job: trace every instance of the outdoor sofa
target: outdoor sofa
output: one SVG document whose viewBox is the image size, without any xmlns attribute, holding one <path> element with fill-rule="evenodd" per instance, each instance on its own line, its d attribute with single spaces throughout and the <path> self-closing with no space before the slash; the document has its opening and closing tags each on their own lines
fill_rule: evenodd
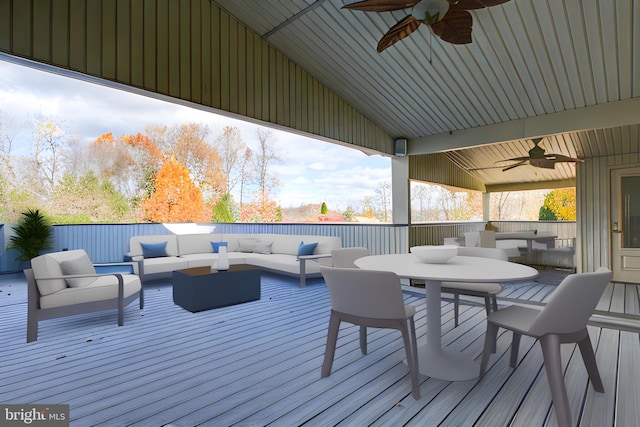
<svg viewBox="0 0 640 427">
<path fill-rule="evenodd" d="M 341 238 L 334 236 L 268 234 L 231 234 L 210 233 L 206 234 L 193 234 L 141 235 L 131 237 L 128 255 L 133 260 L 141 259 L 139 275 L 143 282 L 163 277 L 168 277 L 176 270 L 197 267 L 212 266 L 218 259 L 218 248 L 222 245 L 226 246 L 229 264 L 246 264 L 255 266 L 261 269 L 291 276 L 300 277 L 300 287 L 304 287 L 307 277 L 321 277 L 320 265 L 331 265 L 331 250 L 341 248 Z"/>
</svg>

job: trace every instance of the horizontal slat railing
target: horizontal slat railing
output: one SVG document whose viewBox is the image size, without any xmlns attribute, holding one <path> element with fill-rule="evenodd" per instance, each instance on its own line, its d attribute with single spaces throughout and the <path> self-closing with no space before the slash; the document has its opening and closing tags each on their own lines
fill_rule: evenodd
<svg viewBox="0 0 640 427">
<path fill-rule="evenodd" d="M 452 222 L 407 225 L 335 223 L 328 224 L 294 223 L 228 223 L 206 224 L 110 224 L 58 225 L 54 226 L 54 251 L 84 248 L 95 263 L 117 262 L 122 260 L 128 249 L 130 237 L 138 235 L 169 234 L 181 227 L 183 233 L 195 232 L 196 228 L 203 230 L 210 230 L 211 226 L 215 226 L 215 233 L 231 233 L 260 234 L 265 233 L 307 235 L 340 236 L 343 247 L 362 246 L 367 247 L 371 254 L 404 253 L 412 246 L 425 245 L 441 245 L 446 237 L 458 237 L 469 231 L 484 229 L 485 222 Z M 575 237 L 576 227 L 575 222 L 565 221 L 496 221 L 491 223 L 501 231 L 520 231 L 536 229 L 540 232 L 552 232 L 562 239 Z M 8 224 L 0 224 L 0 244 L 0 273 L 15 272 L 26 268 L 28 263 L 16 261 L 17 251 L 6 249 L 12 226 Z"/>
</svg>

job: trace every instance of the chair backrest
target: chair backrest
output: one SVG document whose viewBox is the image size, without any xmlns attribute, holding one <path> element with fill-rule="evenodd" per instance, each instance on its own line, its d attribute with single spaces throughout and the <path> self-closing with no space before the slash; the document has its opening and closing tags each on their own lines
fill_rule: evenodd
<svg viewBox="0 0 640 427">
<path fill-rule="evenodd" d="M 63 273 L 61 264 L 65 261 L 77 260 L 81 258 L 86 258 L 87 262 L 91 262 L 86 252 L 82 249 L 47 253 L 31 259 L 32 271 L 36 281 L 40 293 L 42 296 L 57 292 L 68 287 L 67 281 L 63 278 L 42 280 L 44 278 L 59 277 L 63 276 Z"/>
<path fill-rule="evenodd" d="M 474 247 L 495 248 L 496 244 L 495 231 L 487 230 L 480 230 L 482 231 L 468 232 L 464 233 L 465 239 L 465 247 Z"/>
<path fill-rule="evenodd" d="M 333 266 L 339 268 L 354 268 L 358 267 L 353 262 L 358 259 L 369 255 L 368 249 L 364 247 L 349 247 L 347 248 L 335 249 L 331 251 L 331 254 L 333 262 Z"/>
<path fill-rule="evenodd" d="M 346 268 L 320 267 L 331 296 L 332 309 L 339 312 L 368 318 L 387 319 L 401 319 L 405 317 L 404 301 L 402 293 L 400 280 L 396 273 Z"/>
<path fill-rule="evenodd" d="M 481 257 L 488 258 L 497 259 L 501 260 L 508 261 L 508 253 L 503 249 L 493 248 L 473 247 L 460 246 L 458 249 L 458 255 L 463 256 Z"/>
<path fill-rule="evenodd" d="M 547 333 L 571 333 L 583 330 L 599 301 L 605 288 L 612 278 L 612 272 L 608 268 L 600 267 L 595 272 L 572 274 L 566 277 L 558 286 L 549 299 L 545 307 L 540 313 L 530 327 L 529 332 L 537 336 L 543 335 Z"/>
</svg>

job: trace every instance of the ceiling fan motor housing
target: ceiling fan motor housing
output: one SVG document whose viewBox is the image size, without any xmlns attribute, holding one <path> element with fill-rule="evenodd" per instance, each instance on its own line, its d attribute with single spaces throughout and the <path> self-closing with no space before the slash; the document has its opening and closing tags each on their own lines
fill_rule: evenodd
<svg viewBox="0 0 640 427">
<path fill-rule="evenodd" d="M 411 14 L 416 20 L 432 24 L 441 20 L 449 10 L 449 2 L 446 0 L 422 0 L 412 8 Z"/>
</svg>

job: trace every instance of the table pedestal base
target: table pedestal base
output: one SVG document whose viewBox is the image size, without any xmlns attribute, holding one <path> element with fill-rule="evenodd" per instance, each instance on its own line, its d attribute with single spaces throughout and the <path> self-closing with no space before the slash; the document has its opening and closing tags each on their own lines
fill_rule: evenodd
<svg viewBox="0 0 640 427">
<path fill-rule="evenodd" d="M 418 346 L 418 353 L 419 370 L 421 374 L 431 377 L 448 381 L 462 381 L 476 379 L 479 375 L 480 365 L 470 356 L 455 350 L 443 349 L 432 349 L 427 346 Z"/>
</svg>

